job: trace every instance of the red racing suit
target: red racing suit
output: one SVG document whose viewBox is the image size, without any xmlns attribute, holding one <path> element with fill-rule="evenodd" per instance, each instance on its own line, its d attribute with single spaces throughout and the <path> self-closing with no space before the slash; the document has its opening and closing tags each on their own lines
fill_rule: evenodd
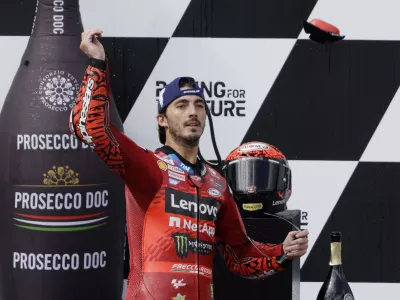
<svg viewBox="0 0 400 300">
<path fill-rule="evenodd" d="M 122 178 L 126 184 L 127 227 L 130 253 L 130 272 L 125 300 L 140 299 L 164 299 L 206 300 L 213 299 L 212 290 L 212 273 L 214 250 L 219 248 L 230 271 L 247 278 L 264 278 L 286 269 L 276 261 L 284 254 L 282 244 L 263 244 L 249 241 L 237 207 L 225 180 L 210 166 L 201 162 L 192 166 L 170 147 L 164 147 L 153 152 L 137 145 L 110 123 L 109 83 L 107 77 L 107 71 L 89 65 L 87 69 L 70 118 L 70 130 L 81 140 L 90 146 L 106 164 Z"/>
</svg>

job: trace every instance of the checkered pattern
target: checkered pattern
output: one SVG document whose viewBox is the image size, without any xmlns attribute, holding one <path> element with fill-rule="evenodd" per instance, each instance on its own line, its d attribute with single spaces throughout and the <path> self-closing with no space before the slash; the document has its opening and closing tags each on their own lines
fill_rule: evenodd
<svg viewBox="0 0 400 300">
<path fill-rule="evenodd" d="M 302 260 L 302 299 L 314 299 L 328 268 L 330 230 L 340 230 L 343 235 L 343 257 L 346 275 L 352 286 L 356 298 L 371 299 L 383 296 L 390 299 L 400 292 L 399 259 L 397 253 L 400 246 L 396 223 L 400 192 L 396 188 L 400 174 L 400 142 L 397 130 L 400 126 L 400 97 L 397 92 L 400 84 L 400 20 L 397 15 L 399 7 L 397 1 L 327 0 L 292 0 L 245 1 L 159 0 L 134 1 L 128 0 L 85 0 L 80 2 L 84 28 L 100 27 L 105 31 L 103 41 L 111 66 L 112 89 L 127 134 L 141 145 L 154 149 L 159 146 L 156 131 L 156 99 L 164 83 L 183 74 L 193 76 L 209 89 L 208 101 L 213 110 L 215 131 L 220 151 L 223 157 L 241 143 L 256 140 L 274 144 L 286 154 L 293 170 L 293 195 L 288 204 L 289 208 L 303 210 L 303 227 L 310 229 L 310 251 Z M 36 1 L 17 1 L 7 0 L 0 11 L 0 54 L 3 60 L 0 76 L 0 107 L 8 91 L 28 40 Z M 346 37 L 344 41 L 330 48 L 311 42 L 302 29 L 302 19 L 321 18 L 338 26 Z M 210 160 L 215 158 L 207 129 L 200 145 L 203 155 Z"/>
</svg>

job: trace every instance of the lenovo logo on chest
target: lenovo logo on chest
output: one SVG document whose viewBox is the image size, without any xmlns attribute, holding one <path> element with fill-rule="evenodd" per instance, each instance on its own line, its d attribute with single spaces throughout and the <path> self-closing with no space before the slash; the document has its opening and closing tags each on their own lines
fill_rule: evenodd
<svg viewBox="0 0 400 300">
<path fill-rule="evenodd" d="M 166 212 L 171 213 L 182 215 L 194 218 L 200 217 L 198 218 L 202 220 L 215 221 L 216 219 L 220 204 L 217 200 L 210 198 L 201 198 L 198 203 L 194 195 L 181 192 L 170 188 L 165 188 L 165 194 Z"/>
</svg>

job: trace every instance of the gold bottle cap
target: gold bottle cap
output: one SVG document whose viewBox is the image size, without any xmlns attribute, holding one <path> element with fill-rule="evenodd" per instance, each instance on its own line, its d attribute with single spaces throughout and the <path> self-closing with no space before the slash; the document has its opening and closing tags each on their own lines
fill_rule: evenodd
<svg viewBox="0 0 400 300">
<path fill-rule="evenodd" d="M 332 242 L 331 245 L 331 253 L 330 264 L 331 266 L 336 265 L 340 265 L 342 264 L 341 251 L 341 242 Z"/>
</svg>

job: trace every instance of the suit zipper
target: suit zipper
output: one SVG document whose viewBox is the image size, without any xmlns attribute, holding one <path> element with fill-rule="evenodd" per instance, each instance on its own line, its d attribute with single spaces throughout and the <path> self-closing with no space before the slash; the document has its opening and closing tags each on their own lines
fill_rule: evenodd
<svg viewBox="0 0 400 300">
<path fill-rule="evenodd" d="M 197 200 L 197 249 L 196 254 L 197 258 L 198 274 L 197 278 L 198 282 L 197 281 L 198 287 L 198 292 L 197 299 L 201 300 L 200 295 L 200 266 L 199 243 L 200 243 L 199 236 L 199 224 L 200 214 L 200 210 L 199 205 L 200 207 L 199 199 L 200 201 L 200 196 L 199 187 L 196 186 Z"/>
</svg>

